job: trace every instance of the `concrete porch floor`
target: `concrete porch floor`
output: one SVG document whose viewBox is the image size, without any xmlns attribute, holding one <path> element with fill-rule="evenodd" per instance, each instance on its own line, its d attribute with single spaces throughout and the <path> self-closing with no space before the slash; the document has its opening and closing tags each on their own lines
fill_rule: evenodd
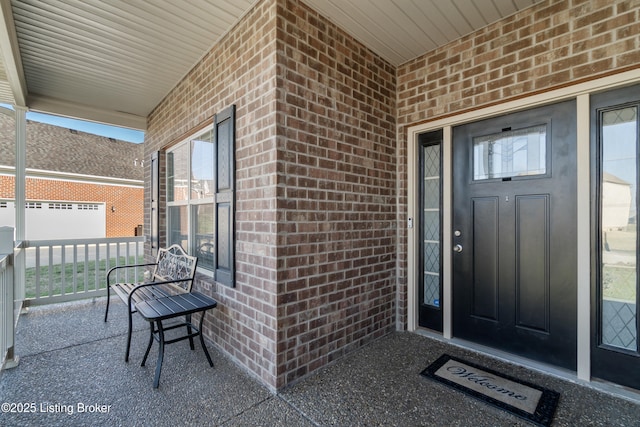
<svg viewBox="0 0 640 427">
<path fill-rule="evenodd" d="M 14 413 L 0 412 L 0 426 L 183 426 L 187 425 L 234 426 L 526 426 L 530 423 L 421 376 L 420 372 L 443 353 L 448 353 L 511 375 L 558 391 L 561 395 L 552 426 L 640 426 L 640 404 L 637 399 L 616 397 L 589 387 L 518 366 L 413 333 L 395 332 L 351 353 L 334 364 L 275 394 L 242 370 L 212 344 L 207 344 L 216 367 L 210 368 L 198 342 L 193 353 L 186 342 L 167 345 L 159 389 L 152 388 L 158 345 L 154 344 L 146 367 L 139 367 L 148 339 L 148 325 L 137 314 L 129 364 L 123 360 L 126 337 L 125 305 L 114 299 L 107 324 L 103 322 L 105 300 L 33 308 L 21 318 L 18 325 L 16 352 L 20 358 L 19 367 L 0 373 L 0 403 L 35 404 L 35 413 Z M 85 412 L 101 408 L 104 412 Z"/>
</svg>

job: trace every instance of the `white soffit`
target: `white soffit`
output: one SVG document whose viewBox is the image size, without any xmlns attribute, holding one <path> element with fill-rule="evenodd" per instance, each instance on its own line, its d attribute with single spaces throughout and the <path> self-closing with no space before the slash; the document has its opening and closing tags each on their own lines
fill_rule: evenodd
<svg viewBox="0 0 640 427">
<path fill-rule="evenodd" d="M 310 6 L 331 20 L 361 42 L 392 64 L 397 66 L 458 38 L 531 6 L 541 0 L 304 0 Z"/>
<path fill-rule="evenodd" d="M 134 123 L 136 117 L 145 119 L 152 110 L 194 65 L 251 7 L 257 0 L 108 0 L 11 0 L 18 43 L 28 91 L 28 103 L 30 108 L 45 110 L 60 108 L 67 115 L 81 114 L 87 110 L 91 116 L 98 116 L 105 110 L 107 120 L 130 117 Z"/>
<path fill-rule="evenodd" d="M 14 102 L 34 110 L 141 129 L 145 129 L 147 116 L 216 42 L 236 24 L 259 0 L 0 0 L 3 13 L 0 31 L 0 102 Z M 535 4 L 539 0 L 302 0 L 395 66 L 403 63 L 475 30 Z"/>
</svg>

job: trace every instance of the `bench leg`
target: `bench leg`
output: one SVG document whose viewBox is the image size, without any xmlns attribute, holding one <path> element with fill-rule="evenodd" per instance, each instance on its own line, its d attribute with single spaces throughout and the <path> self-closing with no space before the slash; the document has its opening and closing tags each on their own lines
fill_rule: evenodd
<svg viewBox="0 0 640 427">
<path fill-rule="evenodd" d="M 187 336 L 189 336 L 190 349 L 194 351 L 194 343 L 192 335 L 191 320 L 191 314 L 189 314 L 185 316 L 185 322 L 187 330 Z"/>
<path fill-rule="evenodd" d="M 158 357 L 155 374 L 154 383 L 153 387 L 158 389 L 162 365 L 163 361 L 164 347 L 165 344 L 164 339 L 164 331 L 162 326 L 162 322 L 159 320 L 155 323 L 157 323 L 159 338 L 159 346 Z"/>
<path fill-rule="evenodd" d="M 130 350 L 132 331 L 132 315 L 130 307 L 129 306 L 128 315 L 128 325 L 127 344 L 125 356 L 125 362 L 128 362 Z"/>
<path fill-rule="evenodd" d="M 107 322 L 108 313 L 109 309 L 110 301 L 110 286 L 107 282 L 107 301 L 104 319 L 104 322 Z"/>
<path fill-rule="evenodd" d="M 141 367 L 144 367 L 152 345 L 154 338 L 154 324 L 153 322 L 149 322 L 150 326 L 150 336 L 148 345 L 141 364 Z"/>
<path fill-rule="evenodd" d="M 210 367 L 213 367 L 214 365 L 211 358 L 204 341 L 203 334 L 202 326 L 206 311 L 203 311 L 200 318 L 199 327 L 199 336 L 201 345 L 209 363 Z"/>
</svg>

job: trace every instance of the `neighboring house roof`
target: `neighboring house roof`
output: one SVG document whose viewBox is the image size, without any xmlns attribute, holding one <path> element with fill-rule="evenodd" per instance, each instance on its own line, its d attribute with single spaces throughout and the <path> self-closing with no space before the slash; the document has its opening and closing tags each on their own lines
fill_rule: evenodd
<svg viewBox="0 0 640 427">
<path fill-rule="evenodd" d="M 144 157 L 144 149 L 143 144 L 137 144 L 82 132 L 28 120 L 26 126 L 26 169 L 32 169 L 113 178 L 144 181 L 144 169 L 141 163 Z M 5 166 L 15 167 L 15 119 L 0 113 L 0 165 Z"/>
<path fill-rule="evenodd" d="M 631 184 L 628 182 L 612 174 L 605 172 L 603 172 L 603 181 L 606 182 L 622 185 L 630 186 Z"/>
</svg>

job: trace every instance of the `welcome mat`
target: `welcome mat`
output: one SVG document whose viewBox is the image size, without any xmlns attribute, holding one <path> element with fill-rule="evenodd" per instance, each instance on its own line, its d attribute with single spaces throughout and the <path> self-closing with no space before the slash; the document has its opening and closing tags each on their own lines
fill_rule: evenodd
<svg viewBox="0 0 640 427">
<path fill-rule="evenodd" d="M 423 370 L 421 374 L 452 387 L 541 426 L 549 426 L 553 417 L 559 398 L 559 393 L 497 372 L 487 368 L 445 354 Z"/>
</svg>

